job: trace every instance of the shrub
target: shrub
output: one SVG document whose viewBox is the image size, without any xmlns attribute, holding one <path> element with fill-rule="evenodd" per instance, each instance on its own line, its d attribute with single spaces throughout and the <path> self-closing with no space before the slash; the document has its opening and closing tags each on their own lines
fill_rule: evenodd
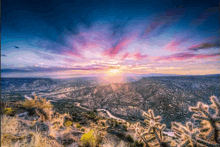
<svg viewBox="0 0 220 147">
<path fill-rule="evenodd" d="M 78 128 L 80 128 L 83 127 L 79 124 L 76 124 L 77 129 Z"/>
<path fill-rule="evenodd" d="M 144 147 L 144 143 L 136 141 L 135 140 L 134 147 Z"/>
<path fill-rule="evenodd" d="M 126 138 L 129 142 L 134 143 L 134 141 L 132 137 L 130 136 L 132 135 L 127 135 Z"/>
<path fill-rule="evenodd" d="M 103 122 L 101 122 L 102 126 L 105 126 L 105 123 Z"/>
<path fill-rule="evenodd" d="M 96 146 L 96 139 L 94 135 L 94 131 L 92 130 L 89 131 L 89 132 L 82 135 L 81 140 L 83 144 L 83 145 L 89 147 L 87 146 L 94 147 Z"/>
<path fill-rule="evenodd" d="M 51 120 L 51 118 L 53 114 L 54 113 L 52 109 L 53 105 L 51 105 L 50 101 L 47 101 L 46 98 L 42 98 L 40 97 L 38 98 L 35 94 L 34 99 L 28 100 L 26 99 L 23 103 L 22 101 L 21 106 L 27 109 L 31 115 L 35 114 L 35 113 L 40 116 L 40 120 L 43 121 L 47 120 Z"/>
<path fill-rule="evenodd" d="M 96 117 L 95 113 L 91 111 L 89 111 L 88 114 L 88 118 L 94 120 Z"/>
<path fill-rule="evenodd" d="M 107 132 L 109 133 L 113 132 L 109 129 L 107 129 Z"/>
<path fill-rule="evenodd" d="M 25 101 L 20 105 L 22 106 L 29 109 L 31 108 L 35 108 L 33 107 L 41 109 L 47 108 L 51 108 L 54 106 L 52 105 L 51 105 L 49 101 L 46 100 L 46 98 L 40 98 L 42 97 L 37 98 L 35 95 L 35 99 L 27 100 L 26 98 Z"/>
<path fill-rule="evenodd" d="M 117 133 L 117 136 L 120 138 L 125 138 L 125 134 L 123 133 L 119 133 L 121 132 Z"/>
<path fill-rule="evenodd" d="M 73 123 L 71 121 L 67 121 L 63 124 L 67 127 L 73 126 L 72 125 Z"/>
<path fill-rule="evenodd" d="M 127 126 L 125 125 L 123 125 L 123 127 L 127 132 Z"/>
<path fill-rule="evenodd" d="M 4 110 L 4 114 L 9 115 L 13 115 L 14 114 L 14 110 L 11 108 L 5 108 Z"/>
<path fill-rule="evenodd" d="M 85 132 L 85 129 L 83 128 L 80 130 L 83 132 Z"/>
</svg>

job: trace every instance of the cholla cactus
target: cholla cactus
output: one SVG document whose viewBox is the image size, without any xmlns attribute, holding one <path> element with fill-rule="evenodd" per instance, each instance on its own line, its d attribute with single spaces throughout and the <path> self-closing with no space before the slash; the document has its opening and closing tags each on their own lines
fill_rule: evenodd
<svg viewBox="0 0 220 147">
<path fill-rule="evenodd" d="M 137 123 L 135 127 L 136 132 L 137 134 L 145 144 L 147 146 L 149 146 L 149 144 L 153 144 L 151 145 L 156 146 L 165 147 L 170 146 L 171 141 L 164 137 L 163 132 L 163 131 L 166 127 L 166 125 L 165 124 L 161 124 L 160 121 L 162 120 L 161 116 L 156 116 L 155 118 L 153 110 L 149 109 L 151 110 L 148 110 L 148 113 L 144 112 L 143 115 L 146 119 L 143 121 L 146 122 L 147 128 L 145 128 L 147 129 L 140 127 L 140 123 Z M 152 142 L 154 143 L 151 143 Z"/>
<path fill-rule="evenodd" d="M 146 129 L 141 126 L 139 122 L 138 122 L 132 127 L 134 127 L 136 134 L 140 140 L 144 142 L 146 147 L 150 147 L 149 142 L 156 139 L 154 138 L 156 137 L 154 137 L 147 139 L 147 135 L 145 135 L 146 132 L 145 131 Z"/>
<path fill-rule="evenodd" d="M 180 123 L 174 122 L 171 123 L 172 127 L 173 132 L 174 130 L 174 135 L 181 139 L 182 142 L 180 146 L 182 147 L 193 146 L 195 147 L 199 145 L 199 142 L 198 144 L 197 139 L 199 136 L 199 130 L 198 128 L 194 128 L 192 123 L 190 122 L 186 122 L 186 126 L 184 126 Z"/>
<path fill-rule="evenodd" d="M 200 131 L 203 136 L 204 136 L 206 140 L 210 140 L 216 142 L 216 143 L 220 143 L 220 125 L 219 127 L 220 119 L 220 104 L 215 96 L 211 96 L 210 99 L 213 105 L 209 106 L 200 102 L 199 101 L 196 107 L 190 107 L 189 110 L 196 113 L 192 116 L 193 119 L 200 120 L 201 122 L 200 124 L 202 128 L 201 129 Z M 212 115 L 209 111 L 210 106 L 213 110 L 215 110 L 215 113 L 213 114 Z"/>
<path fill-rule="evenodd" d="M 220 146 L 219 141 L 219 129 L 220 131 L 218 124 L 220 120 L 219 113 L 220 104 L 215 96 L 211 96 L 210 99 L 212 103 L 211 108 L 215 110 L 215 114 L 211 114 L 209 111 L 210 106 L 202 103 L 203 102 L 198 102 L 198 103 L 196 107 L 190 107 L 189 110 L 193 112 L 195 112 L 195 114 L 193 114 L 192 118 L 196 120 L 200 120 L 202 122 L 200 123 L 201 127 L 199 128 L 194 128 L 192 123 L 191 122 L 187 122 L 185 127 L 181 124 L 176 122 L 172 122 L 172 130 L 176 133 L 174 133 L 176 137 L 180 138 L 182 142 L 180 146 L 183 147 L 192 146 L 196 147 L 203 146 L 214 147 L 218 147 Z"/>
</svg>

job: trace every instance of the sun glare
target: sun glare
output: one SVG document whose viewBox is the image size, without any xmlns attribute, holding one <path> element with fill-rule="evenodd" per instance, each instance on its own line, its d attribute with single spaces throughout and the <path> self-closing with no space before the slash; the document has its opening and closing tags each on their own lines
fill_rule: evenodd
<svg viewBox="0 0 220 147">
<path fill-rule="evenodd" d="M 119 69 L 109 69 L 108 71 L 107 69 L 105 76 L 102 77 L 102 79 L 106 82 L 113 82 L 111 83 L 123 82 L 123 80 L 122 71 Z"/>
<path fill-rule="evenodd" d="M 120 72 L 118 69 L 111 69 L 110 68 L 109 73 L 113 74 L 116 74 Z"/>
<path fill-rule="evenodd" d="M 110 69 L 106 71 L 106 74 L 109 76 L 117 76 L 121 75 L 121 70 L 119 69 Z"/>
</svg>

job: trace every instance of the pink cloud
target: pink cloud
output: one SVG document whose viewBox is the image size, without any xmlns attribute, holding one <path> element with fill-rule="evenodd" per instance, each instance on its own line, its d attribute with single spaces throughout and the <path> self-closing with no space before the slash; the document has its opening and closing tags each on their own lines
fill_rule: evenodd
<svg viewBox="0 0 220 147">
<path fill-rule="evenodd" d="M 149 55 L 141 55 L 141 53 L 140 52 L 136 52 L 134 55 L 134 58 L 137 60 L 141 60 L 147 57 Z"/>
<path fill-rule="evenodd" d="M 146 30 L 146 33 L 152 32 L 151 31 L 156 29 L 157 28 L 158 28 L 163 25 L 165 24 L 165 22 L 159 21 L 154 21 L 150 23 Z"/>
<path fill-rule="evenodd" d="M 128 58 L 130 54 L 127 52 L 122 56 L 121 60 L 123 60 L 127 58 L 127 56 Z"/>
<path fill-rule="evenodd" d="M 215 53 L 213 54 L 202 54 L 196 55 L 196 58 L 200 59 L 212 57 L 216 57 L 220 56 L 220 53 Z"/>
<path fill-rule="evenodd" d="M 128 38 L 130 39 L 125 39 L 121 41 L 116 45 L 104 51 L 103 54 L 112 58 L 114 57 L 123 50 L 132 42 L 133 38 Z"/>
<path fill-rule="evenodd" d="M 76 62 L 74 59 L 66 58 L 65 57 L 64 61 L 71 62 Z"/>
<path fill-rule="evenodd" d="M 169 56 L 162 56 L 156 59 L 157 61 L 160 60 L 158 61 L 165 60 L 171 61 L 175 60 L 173 61 L 178 60 L 176 61 L 186 60 L 191 58 L 198 59 L 202 59 L 207 58 L 220 56 L 220 53 L 208 54 L 195 54 L 187 52 L 183 53 L 174 54 Z"/>
<path fill-rule="evenodd" d="M 176 41 L 172 41 L 166 45 L 165 48 L 166 50 L 173 51 L 177 51 L 178 49 L 178 47 L 177 47 L 180 43 Z"/>
<path fill-rule="evenodd" d="M 204 49 L 215 48 L 219 48 L 219 41 L 215 41 L 217 42 L 209 43 L 207 42 L 196 45 L 193 46 L 188 49 L 190 50 L 196 51 L 199 50 Z"/>
<path fill-rule="evenodd" d="M 167 10 L 163 13 L 158 14 L 157 17 L 154 18 L 154 22 L 153 20 L 148 26 L 146 30 L 146 34 L 147 33 L 151 32 L 159 28 L 163 29 L 159 31 L 162 31 L 163 33 L 164 30 L 173 24 L 173 22 L 177 21 L 182 15 L 183 14 L 184 14 L 186 10 L 182 8 L 175 8 L 173 9 L 169 9 Z"/>
<path fill-rule="evenodd" d="M 79 57 L 80 58 L 84 59 L 85 57 L 78 51 L 66 51 L 65 54 L 69 56 Z"/>
</svg>

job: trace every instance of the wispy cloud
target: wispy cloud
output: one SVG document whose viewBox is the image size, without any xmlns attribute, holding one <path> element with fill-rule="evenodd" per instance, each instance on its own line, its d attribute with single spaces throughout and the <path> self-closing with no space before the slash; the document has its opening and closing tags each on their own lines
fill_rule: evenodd
<svg viewBox="0 0 220 147">
<path fill-rule="evenodd" d="M 104 68 L 98 67 L 79 67 L 69 68 L 53 67 L 43 68 L 45 67 L 30 67 L 28 68 L 17 68 L 5 69 L 1 69 L 1 72 L 5 72 L 3 73 L 10 72 L 52 72 L 61 71 L 76 70 L 82 71 L 85 70 L 104 70 Z"/>
<path fill-rule="evenodd" d="M 143 55 L 139 52 L 137 52 L 134 54 L 134 58 L 137 60 L 141 60 L 147 57 L 149 55 Z"/>
<path fill-rule="evenodd" d="M 103 54 L 110 57 L 110 58 L 114 58 L 117 54 L 126 49 L 127 46 L 128 48 L 128 45 L 132 42 L 133 38 L 127 38 L 123 39 L 114 45 L 110 48 L 103 51 Z"/>
<path fill-rule="evenodd" d="M 196 51 L 204 49 L 217 48 L 219 48 L 219 41 L 215 41 L 217 42 L 211 43 L 207 42 L 196 45 L 189 48 L 189 50 Z"/>
<path fill-rule="evenodd" d="M 220 56 L 220 53 L 206 54 L 196 54 L 188 52 L 183 52 L 185 53 L 179 53 L 167 56 L 162 56 L 155 60 L 158 61 L 165 60 L 172 61 L 179 60 L 179 61 L 183 60 L 192 59 L 190 58 L 201 59 L 213 57 L 217 57 Z"/>
<path fill-rule="evenodd" d="M 54 60 L 57 59 L 53 56 L 45 53 L 39 52 L 35 52 L 39 57 L 47 60 Z"/>
<path fill-rule="evenodd" d="M 128 58 L 130 54 L 127 52 L 122 56 L 121 60 L 123 60 L 127 58 L 127 56 Z"/>
<path fill-rule="evenodd" d="M 200 13 L 196 19 L 192 20 L 192 22 L 191 23 L 195 25 L 201 25 L 203 23 L 210 17 L 214 14 L 219 13 L 219 7 L 213 7 L 209 8 Z"/>
<path fill-rule="evenodd" d="M 199 54 L 195 56 L 196 58 L 200 59 L 212 57 L 220 57 L 220 53 L 215 53 L 211 54 Z"/>
</svg>

